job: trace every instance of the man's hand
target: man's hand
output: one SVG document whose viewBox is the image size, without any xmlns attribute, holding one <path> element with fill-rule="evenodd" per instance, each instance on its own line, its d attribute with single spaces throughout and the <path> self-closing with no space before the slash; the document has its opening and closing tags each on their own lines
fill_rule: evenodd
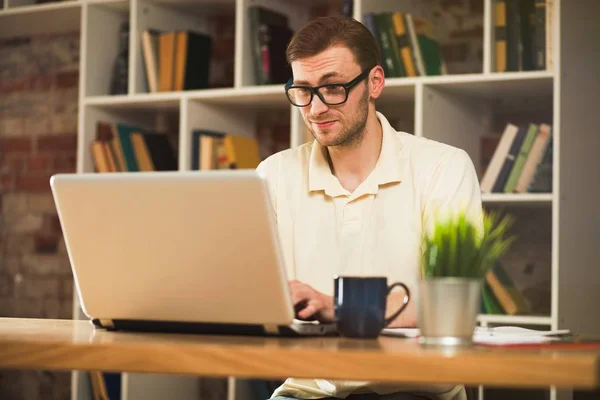
<svg viewBox="0 0 600 400">
<path fill-rule="evenodd" d="M 291 280 L 289 284 L 293 302 L 296 309 L 300 306 L 304 305 L 305 306 L 296 312 L 296 318 L 303 320 L 316 319 L 320 322 L 333 322 L 334 318 L 333 297 L 324 294 L 314 289 L 308 285 L 296 280 Z"/>
</svg>

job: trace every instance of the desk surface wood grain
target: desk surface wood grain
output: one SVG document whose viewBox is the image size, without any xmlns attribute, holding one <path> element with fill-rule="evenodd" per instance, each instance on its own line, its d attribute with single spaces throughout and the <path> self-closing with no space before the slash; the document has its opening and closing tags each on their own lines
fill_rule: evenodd
<svg viewBox="0 0 600 400">
<path fill-rule="evenodd" d="M 407 383 L 424 383 L 481 384 L 514 387 L 539 387 L 592 388 L 600 386 L 600 351 L 558 350 L 545 348 L 531 349 L 507 349 L 476 346 L 456 350 L 422 347 L 413 339 L 382 337 L 376 340 L 360 340 L 340 338 L 274 338 L 121 332 L 111 332 L 94 328 L 88 321 L 36 319 L 0 318 L 0 368 L 12 369 L 85 370 L 161 373 L 189 375 L 277 378 L 295 377 Z"/>
</svg>

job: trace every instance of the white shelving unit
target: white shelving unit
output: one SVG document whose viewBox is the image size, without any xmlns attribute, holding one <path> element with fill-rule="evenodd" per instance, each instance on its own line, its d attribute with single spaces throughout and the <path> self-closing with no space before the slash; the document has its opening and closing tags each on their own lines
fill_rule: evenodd
<svg viewBox="0 0 600 400">
<path fill-rule="evenodd" d="M 303 2 L 288 0 L 82 0 L 34 5 L 32 0 L 5 0 L 0 13 L 0 38 L 81 29 L 81 43 L 77 172 L 93 171 L 89 149 L 97 121 L 128 122 L 154 129 L 168 127 L 172 121 L 178 122 L 177 137 L 180 170 L 190 170 L 191 129 L 207 128 L 255 136 L 257 117 L 266 111 L 290 117 L 290 144 L 295 147 L 307 139 L 300 113 L 287 102 L 281 85 L 255 86 L 246 8 L 252 4 L 259 4 L 288 14 L 292 28 L 297 29 L 308 22 L 310 5 L 341 5 L 341 0 L 314 0 Z M 551 212 L 551 313 L 545 316 L 479 316 L 482 325 L 512 324 L 537 326 L 554 329 L 565 328 L 584 333 L 600 333 L 600 319 L 595 307 L 600 301 L 600 271 L 595 267 L 596 251 L 600 244 L 600 209 L 596 204 L 600 194 L 598 182 L 600 137 L 600 114 L 593 106 L 600 92 L 598 41 L 600 26 L 593 18 L 600 14 L 600 2 L 570 2 L 554 0 L 554 20 L 551 25 L 554 66 L 550 71 L 495 73 L 493 67 L 493 0 L 481 0 L 483 4 L 483 62 L 480 70 L 469 74 L 389 79 L 377 107 L 389 118 L 401 117 L 411 125 L 404 129 L 418 135 L 465 148 L 478 167 L 479 138 L 510 117 L 531 121 L 533 115 L 552 123 L 554 137 L 553 194 L 483 194 L 485 207 L 550 208 Z M 220 14 L 230 15 L 235 22 L 234 70 L 233 87 L 180 92 L 147 93 L 140 41 L 140 30 L 149 27 L 160 29 L 196 29 L 210 34 L 212 17 Z M 197 382 L 194 378 L 141 374 L 123 374 L 123 399 L 197 398 Z M 130 25 L 129 81 L 127 95 L 111 96 L 109 92 L 112 65 L 117 54 L 119 29 L 124 21 Z M 425 15 L 434 0 L 354 0 L 354 18 L 361 20 L 364 13 L 408 9 Z M 90 399 L 90 392 L 82 374 L 73 372 L 73 399 Z M 551 398 L 568 398 L 568 394 L 552 390 Z M 81 318 L 80 308 L 74 298 L 74 318 Z M 234 382 L 230 380 L 230 394 L 236 391 Z"/>
</svg>

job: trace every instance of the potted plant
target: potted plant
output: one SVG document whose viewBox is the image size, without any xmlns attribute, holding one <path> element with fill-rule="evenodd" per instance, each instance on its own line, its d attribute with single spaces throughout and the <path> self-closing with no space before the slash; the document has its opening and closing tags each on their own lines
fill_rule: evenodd
<svg viewBox="0 0 600 400">
<path fill-rule="evenodd" d="M 463 211 L 447 218 L 436 220 L 431 231 L 424 234 L 421 265 L 422 278 L 419 283 L 419 296 L 417 296 L 418 320 L 420 331 L 419 341 L 423 344 L 446 345 L 471 344 L 477 317 L 480 310 L 482 285 L 488 270 L 509 248 L 515 237 L 507 234 L 513 220 L 508 214 L 501 219 L 497 213 L 483 214 L 483 222 L 482 226 L 472 221 Z"/>
</svg>

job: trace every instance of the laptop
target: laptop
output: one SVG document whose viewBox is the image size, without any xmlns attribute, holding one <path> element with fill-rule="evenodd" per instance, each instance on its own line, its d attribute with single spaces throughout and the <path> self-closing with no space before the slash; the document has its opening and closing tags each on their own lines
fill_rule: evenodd
<svg viewBox="0 0 600 400">
<path fill-rule="evenodd" d="M 294 336 L 336 334 L 335 324 L 323 324 L 296 320 L 266 182 L 256 171 L 248 169 L 177 172 L 145 172 L 58 174 L 51 177 L 50 184 L 61 225 L 78 295 L 83 312 L 97 327 L 113 330 L 223 334 Z"/>
</svg>

